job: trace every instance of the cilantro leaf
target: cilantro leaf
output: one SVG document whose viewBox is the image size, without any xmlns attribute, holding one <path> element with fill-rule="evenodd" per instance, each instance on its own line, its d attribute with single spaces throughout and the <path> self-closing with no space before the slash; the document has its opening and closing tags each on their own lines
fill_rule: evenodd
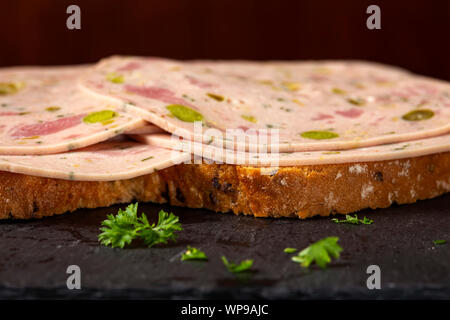
<svg viewBox="0 0 450 320">
<path fill-rule="evenodd" d="M 183 253 L 181 259 L 182 261 L 191 260 L 208 260 L 208 259 L 205 253 L 202 251 L 196 248 L 189 246 L 187 246 L 187 250 Z"/>
<path fill-rule="evenodd" d="M 316 242 L 304 249 L 297 255 L 291 258 L 293 261 L 299 263 L 304 267 L 309 267 L 311 263 L 315 262 L 319 267 L 324 268 L 331 262 L 331 257 L 335 258 L 339 257 L 340 253 L 343 249 L 337 243 L 339 239 L 338 237 L 327 237 Z"/>
<path fill-rule="evenodd" d="M 436 245 L 440 245 L 445 244 L 448 242 L 445 240 L 435 240 L 432 242 Z"/>
<path fill-rule="evenodd" d="M 157 224 L 150 224 L 145 214 L 138 218 L 137 213 L 138 203 L 128 205 L 125 210 L 119 209 L 118 215 L 108 215 L 106 220 L 102 222 L 102 228 L 99 229 L 103 232 L 99 236 L 99 240 L 103 245 L 122 248 L 126 245 L 128 245 L 135 239 L 140 238 L 150 247 L 159 243 L 167 243 L 168 240 L 175 240 L 174 231 L 182 230 L 179 222 L 179 218 L 162 210 L 159 213 L 159 219 Z"/>
<path fill-rule="evenodd" d="M 235 263 L 231 262 L 228 261 L 225 256 L 222 256 L 222 260 L 224 264 L 228 270 L 229 271 L 233 273 L 238 273 L 242 272 L 247 271 L 251 268 L 253 264 L 253 260 L 247 259 L 248 260 L 243 260 L 240 264 L 236 265 Z"/>
<path fill-rule="evenodd" d="M 356 213 L 354 217 L 350 216 L 352 215 L 348 215 L 344 216 L 347 218 L 344 220 L 338 220 L 336 217 L 330 220 L 338 224 L 340 223 L 355 224 L 355 225 L 364 224 L 368 225 L 373 223 L 374 221 L 370 219 L 365 216 L 364 217 L 363 219 L 358 219 Z"/>
<path fill-rule="evenodd" d="M 286 253 L 293 253 L 297 251 L 297 249 L 295 248 L 288 248 L 290 247 L 284 249 L 285 254 Z"/>
</svg>

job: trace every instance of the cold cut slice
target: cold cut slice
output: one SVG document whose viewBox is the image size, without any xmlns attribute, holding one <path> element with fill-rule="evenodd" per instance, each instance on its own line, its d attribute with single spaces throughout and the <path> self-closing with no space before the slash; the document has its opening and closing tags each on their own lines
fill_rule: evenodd
<svg viewBox="0 0 450 320">
<path fill-rule="evenodd" d="M 77 77 L 89 68 L 85 66 L 80 67 L 16 68 L 9 68 L 0 70 L 0 154 L 45 154 L 62 152 L 80 148 L 100 142 L 129 130 L 143 126 L 146 122 L 139 118 L 123 111 L 123 104 L 108 99 L 87 94 L 78 88 Z"/>
<path fill-rule="evenodd" d="M 143 143 L 160 147 L 191 153 L 195 156 L 192 160 L 201 163 L 202 161 L 220 163 L 251 166 L 290 166 L 313 165 L 321 165 L 341 163 L 353 163 L 375 161 L 392 160 L 409 158 L 450 151 L 450 134 L 429 138 L 405 142 L 345 150 L 323 151 L 267 153 L 258 153 L 240 152 L 228 149 L 219 148 L 215 146 L 198 143 L 172 136 L 166 133 L 150 133 L 152 134 L 129 135 L 134 139 Z"/>
<path fill-rule="evenodd" d="M 210 139 L 202 134 L 208 129 L 222 132 L 222 138 L 213 140 L 212 144 L 222 147 L 234 148 L 224 144 L 227 129 L 235 129 L 255 135 L 255 130 L 279 130 L 279 135 L 275 132 L 270 133 L 268 141 L 247 143 L 244 150 L 252 150 L 252 144 L 272 146 L 283 152 L 339 150 L 416 140 L 444 134 L 450 132 L 450 83 L 421 77 L 399 69 L 370 63 L 354 61 L 340 62 L 330 61 L 290 62 L 217 62 L 211 61 L 183 62 L 165 59 L 130 57 L 112 57 L 102 61 L 81 79 L 81 86 L 96 95 L 113 97 L 119 101 L 128 102 L 127 111 L 132 112 L 167 131 L 192 140 L 206 143 Z M 200 123 L 201 131 L 195 132 L 195 123 Z"/>
<path fill-rule="evenodd" d="M 39 155 L 0 155 L 0 171 L 6 171 L 43 177 L 82 181 L 112 181 L 132 178 L 154 172 L 190 159 L 190 154 L 170 150 L 123 139 L 113 139 L 81 149 L 59 154 Z"/>
</svg>

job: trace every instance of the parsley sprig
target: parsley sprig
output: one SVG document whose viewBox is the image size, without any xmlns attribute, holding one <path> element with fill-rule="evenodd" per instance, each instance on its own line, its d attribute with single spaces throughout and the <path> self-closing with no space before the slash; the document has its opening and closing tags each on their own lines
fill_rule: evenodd
<svg viewBox="0 0 450 320">
<path fill-rule="evenodd" d="M 221 258 L 224 264 L 228 270 L 229 271 L 233 273 L 238 273 L 242 272 L 247 271 L 251 268 L 253 264 L 253 260 L 248 259 L 244 260 L 238 264 L 232 263 L 234 262 L 229 262 L 225 256 L 221 256 L 223 257 Z"/>
<path fill-rule="evenodd" d="M 361 224 L 365 224 L 368 225 L 373 223 L 374 221 L 370 219 L 365 216 L 364 217 L 363 219 L 359 219 L 356 213 L 354 217 L 350 216 L 352 215 L 347 215 L 345 216 L 345 220 L 338 220 L 336 217 L 330 220 L 338 224 L 340 223 L 353 224 L 357 225 Z"/>
<path fill-rule="evenodd" d="M 119 209 L 118 214 L 115 216 L 111 214 L 107 216 L 107 219 L 102 222 L 102 228 L 99 229 L 103 232 L 99 236 L 99 241 L 106 246 L 118 247 L 122 248 L 126 245 L 128 245 L 135 239 L 141 238 L 147 246 L 151 247 L 160 243 L 166 243 L 170 240 L 175 240 L 177 235 L 173 232 L 182 230 L 179 218 L 171 213 L 170 214 L 162 210 L 159 212 L 159 216 L 157 224 L 150 224 L 145 214 L 138 217 L 137 213 L 138 203 L 128 205 L 125 210 Z"/>
<path fill-rule="evenodd" d="M 207 256 L 206 256 L 205 252 L 202 251 L 196 248 L 189 246 L 187 246 L 187 250 L 183 253 L 181 259 L 182 261 L 191 260 L 208 260 Z"/>
<path fill-rule="evenodd" d="M 293 261 L 301 264 L 302 267 L 309 267 L 311 263 L 315 262 L 320 268 L 326 268 L 327 264 L 331 262 L 331 257 L 338 258 L 342 249 L 337 243 L 339 239 L 338 237 L 327 237 L 316 242 L 304 249 L 297 255 L 291 258 Z"/>
</svg>

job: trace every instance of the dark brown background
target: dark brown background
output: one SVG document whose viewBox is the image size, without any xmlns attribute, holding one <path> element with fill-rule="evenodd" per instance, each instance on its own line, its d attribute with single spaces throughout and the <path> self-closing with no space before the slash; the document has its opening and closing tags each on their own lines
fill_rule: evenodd
<svg viewBox="0 0 450 320">
<path fill-rule="evenodd" d="M 2 0 L 0 11 L 0 65 L 45 64 L 64 64 L 94 62 L 103 57 L 114 54 L 152 55 L 183 59 L 203 58 L 244 59 L 319 59 L 332 58 L 373 60 L 405 67 L 415 72 L 450 80 L 450 0 L 391 1 L 365 0 L 316 1 L 198 0 L 140 0 L 118 1 L 92 0 L 88 1 L 64 0 Z M 66 7 L 71 4 L 77 4 L 81 7 L 82 27 L 81 31 L 71 31 L 66 28 Z M 369 4 L 378 4 L 381 8 L 382 30 L 368 30 L 365 24 L 368 16 L 365 12 Z"/>
</svg>

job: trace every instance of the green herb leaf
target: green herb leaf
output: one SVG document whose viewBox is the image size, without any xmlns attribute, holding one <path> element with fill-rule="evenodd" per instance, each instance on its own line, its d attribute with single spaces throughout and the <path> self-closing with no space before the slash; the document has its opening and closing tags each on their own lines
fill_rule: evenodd
<svg viewBox="0 0 450 320">
<path fill-rule="evenodd" d="M 363 224 L 372 224 L 374 221 L 370 219 L 365 216 L 364 216 L 363 220 L 360 222 Z"/>
<path fill-rule="evenodd" d="M 297 251 L 297 249 L 295 248 L 285 248 L 284 251 L 286 253 L 293 253 Z"/>
<path fill-rule="evenodd" d="M 293 261 L 301 264 L 302 267 L 309 267 L 311 263 L 315 262 L 319 267 L 324 268 L 331 262 L 331 257 L 338 258 L 342 249 L 337 243 L 339 239 L 338 237 L 327 237 L 312 244 L 308 247 L 304 249 L 297 255 L 291 258 Z"/>
<path fill-rule="evenodd" d="M 355 213 L 355 216 L 353 217 L 350 215 L 346 215 L 344 220 L 338 220 L 336 217 L 330 220 L 338 224 L 340 223 L 355 224 L 355 225 L 364 224 L 369 225 L 367 224 L 372 224 L 374 221 L 370 219 L 365 216 L 364 217 L 363 219 L 359 219 Z"/>
<path fill-rule="evenodd" d="M 182 231 L 181 225 L 178 217 L 171 213 L 170 214 L 162 210 L 159 213 L 158 223 L 150 225 L 147 220 L 146 216 L 143 214 L 141 218 L 139 218 L 140 222 L 145 225 L 145 228 L 141 231 L 140 235 L 146 245 L 150 247 L 157 244 L 162 243 L 166 243 L 170 240 L 176 240 L 176 235 L 174 231 Z"/>
<path fill-rule="evenodd" d="M 213 99 L 220 102 L 224 101 L 225 98 L 222 96 L 217 94 L 211 93 L 207 93 L 207 97 L 208 96 Z"/>
<path fill-rule="evenodd" d="M 326 139 L 331 139 L 339 137 L 340 136 L 336 133 L 328 131 L 309 131 L 301 133 L 301 135 L 303 138 L 319 140 Z"/>
<path fill-rule="evenodd" d="M 189 122 L 202 121 L 204 116 L 200 113 L 188 107 L 182 105 L 174 104 L 166 106 L 166 109 L 175 117 L 180 120 L 185 122 Z"/>
<path fill-rule="evenodd" d="M 137 238 L 137 229 L 139 224 L 137 218 L 137 207 L 138 203 L 130 204 L 125 210 L 119 209 L 118 214 L 114 216 L 115 215 L 108 215 L 106 220 L 102 222 L 103 227 L 99 229 L 103 232 L 99 236 L 99 241 L 106 246 L 110 245 L 113 247 L 118 247 L 122 248 L 126 245 L 131 243 L 133 239 Z"/>
<path fill-rule="evenodd" d="M 225 256 L 222 256 L 222 260 L 228 270 L 233 273 L 238 273 L 242 272 L 247 271 L 251 268 L 253 264 L 253 260 L 247 259 L 248 260 L 243 260 L 240 264 L 236 265 L 235 263 L 231 262 L 228 261 Z"/>
<path fill-rule="evenodd" d="M 435 240 L 432 242 L 436 245 L 440 245 L 445 244 L 448 242 L 445 240 Z"/>
<path fill-rule="evenodd" d="M 365 102 L 362 98 L 350 98 L 346 100 L 348 101 L 348 102 L 354 105 L 361 106 L 362 106 L 366 103 Z"/>
<path fill-rule="evenodd" d="M 49 112 L 52 112 L 59 111 L 61 108 L 57 106 L 49 106 L 51 107 L 47 107 L 45 110 Z"/>
<path fill-rule="evenodd" d="M 189 246 L 187 246 L 187 250 L 183 253 L 181 259 L 182 261 L 191 260 L 208 260 L 208 259 L 205 253 L 202 251 L 196 248 Z"/>
<path fill-rule="evenodd" d="M 339 88 L 334 88 L 333 87 L 332 92 L 336 94 L 345 95 L 347 92 L 346 91 Z"/>
<path fill-rule="evenodd" d="M 403 146 L 392 149 L 394 151 L 400 151 L 406 149 L 408 147 L 409 147 L 410 144 L 407 144 L 403 145 Z"/>
<path fill-rule="evenodd" d="M 145 214 L 140 217 L 137 216 L 137 211 L 138 203 L 128 205 L 125 210 L 119 209 L 118 215 L 108 215 L 106 220 L 102 222 L 103 227 L 99 229 L 103 232 L 99 236 L 99 241 L 106 246 L 118 247 L 122 248 L 126 245 L 128 245 L 135 239 L 139 238 L 143 240 L 145 244 L 150 247 L 159 243 L 167 243 L 168 240 L 175 240 L 176 236 L 173 231 L 182 230 L 179 218 L 162 210 L 159 213 L 159 219 L 157 225 L 149 223 Z"/>
</svg>

